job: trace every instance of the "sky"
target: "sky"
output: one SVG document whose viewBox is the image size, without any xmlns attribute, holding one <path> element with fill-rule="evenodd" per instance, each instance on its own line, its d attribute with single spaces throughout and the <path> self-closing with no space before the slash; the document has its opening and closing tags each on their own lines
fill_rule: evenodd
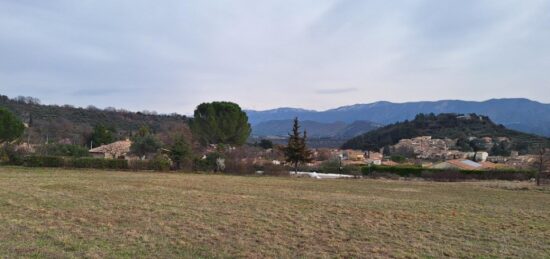
<svg viewBox="0 0 550 259">
<path fill-rule="evenodd" d="M 0 94 L 12 97 L 20 95 L 38 97 L 43 103 L 122 108 L 135 111 L 152 110 L 164 113 L 191 114 L 195 106 L 203 102 L 226 100 L 236 102 L 244 108 L 261 110 L 280 107 L 293 107 L 322 110 L 347 105 L 385 100 L 399 102 L 450 99 L 477 100 L 521 97 L 550 103 L 550 0 L 395 0 L 389 1 L 349 0 L 216 0 L 209 1 L 167 0 L 160 1 L 130 0 L 0 0 Z"/>
</svg>

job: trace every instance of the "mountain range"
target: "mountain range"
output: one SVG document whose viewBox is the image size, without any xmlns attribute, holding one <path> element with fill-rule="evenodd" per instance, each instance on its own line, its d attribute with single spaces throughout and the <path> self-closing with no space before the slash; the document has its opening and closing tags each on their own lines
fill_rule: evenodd
<svg viewBox="0 0 550 259">
<path fill-rule="evenodd" d="M 381 127 L 383 125 L 367 121 L 355 121 L 351 123 L 347 123 L 342 121 L 330 122 L 321 122 L 306 120 L 300 122 L 301 130 L 307 130 L 309 138 L 324 138 L 345 139 L 349 139 L 357 136 L 374 129 Z M 282 136 L 286 137 L 293 124 L 292 118 L 287 120 L 273 120 L 261 122 L 253 126 L 253 130 L 252 134 L 256 136 Z"/>
<path fill-rule="evenodd" d="M 297 117 L 301 120 L 329 124 L 340 122 L 351 124 L 356 121 L 368 121 L 375 125 L 380 124 L 384 125 L 402 121 L 414 119 L 417 114 L 421 113 L 430 114 L 450 113 L 465 114 L 474 113 L 490 117 L 496 123 L 501 124 L 508 128 L 543 136 L 550 137 L 550 105 L 522 98 L 507 98 L 503 99 L 492 99 L 480 102 L 476 101 L 450 100 L 395 103 L 383 101 L 366 104 L 358 104 L 321 111 L 291 108 L 281 108 L 262 111 L 246 110 L 248 116 L 254 132 L 260 132 L 274 136 L 278 129 L 271 132 L 265 130 L 265 123 L 271 121 L 283 121 Z"/>
</svg>

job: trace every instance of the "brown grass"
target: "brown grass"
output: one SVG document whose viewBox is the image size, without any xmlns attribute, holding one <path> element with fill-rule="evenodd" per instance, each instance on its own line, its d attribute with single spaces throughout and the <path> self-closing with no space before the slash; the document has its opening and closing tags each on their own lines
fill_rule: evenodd
<svg viewBox="0 0 550 259">
<path fill-rule="evenodd" d="M 0 171 L 0 257 L 89 257 L 93 258 L 112 257 L 144 258 L 157 257 L 362 257 L 502 257 L 537 258 L 550 257 L 550 193 L 548 189 L 533 188 L 530 183 L 518 183 L 521 188 L 510 188 L 511 182 L 447 183 L 377 180 L 320 180 L 274 177 L 248 177 L 216 175 L 120 172 L 2 167 Z"/>
</svg>

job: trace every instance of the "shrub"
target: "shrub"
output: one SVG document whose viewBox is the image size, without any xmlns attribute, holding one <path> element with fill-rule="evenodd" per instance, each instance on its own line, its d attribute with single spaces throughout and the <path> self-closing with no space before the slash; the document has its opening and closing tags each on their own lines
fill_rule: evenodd
<svg viewBox="0 0 550 259">
<path fill-rule="evenodd" d="M 39 148 L 38 153 L 47 156 L 56 156 L 77 157 L 85 157 L 89 156 L 89 154 L 88 149 L 82 146 L 77 145 L 59 144 L 46 144 L 48 145 L 44 145 Z"/>
<path fill-rule="evenodd" d="M 217 165 L 216 160 L 223 157 L 220 153 L 216 152 L 212 152 L 205 156 L 207 157 L 203 159 L 201 158 L 195 158 L 193 162 L 193 167 L 194 171 L 202 171 L 209 172 L 216 171 L 217 169 Z"/>
<path fill-rule="evenodd" d="M 343 167 L 338 159 L 332 159 L 330 160 L 329 160 L 322 162 L 319 168 L 319 172 L 326 173 L 339 173 Z"/>
<path fill-rule="evenodd" d="M 24 165 L 28 167 L 63 167 L 64 165 L 64 160 L 62 157 L 48 156 L 26 156 L 24 160 Z"/>
<path fill-rule="evenodd" d="M 412 176 L 416 177 L 420 177 L 423 171 L 428 170 L 434 170 L 432 169 L 428 169 L 416 166 L 380 166 L 372 165 L 370 166 L 366 166 L 361 168 L 361 172 L 365 175 L 368 175 L 374 172 L 382 172 L 395 174 L 404 177 L 410 177 Z"/>
<path fill-rule="evenodd" d="M 171 160 L 165 156 L 163 155 L 156 155 L 154 158 L 149 161 L 149 167 L 151 170 L 160 171 L 169 171 L 171 167 Z"/>
<path fill-rule="evenodd" d="M 21 149 L 17 150 L 15 146 L 7 144 L 3 144 L 5 145 L 0 145 L 0 164 L 15 165 L 22 165 L 24 162 L 24 158 L 27 153 L 24 149 Z"/>
<path fill-rule="evenodd" d="M 265 163 L 260 170 L 263 171 L 264 171 L 264 175 L 279 176 L 289 176 L 289 172 L 291 169 L 286 167 L 282 165 L 275 165 L 271 163 Z"/>
<path fill-rule="evenodd" d="M 391 161 L 398 163 L 403 163 L 407 161 L 406 157 L 402 155 L 392 155 L 390 158 Z"/>
<path fill-rule="evenodd" d="M 254 164 L 248 161 L 240 161 L 236 159 L 226 159 L 225 162 L 225 168 L 224 172 L 226 172 L 232 174 L 251 174 L 256 173 L 254 172 L 258 170 L 258 167 L 254 166 Z"/>
</svg>

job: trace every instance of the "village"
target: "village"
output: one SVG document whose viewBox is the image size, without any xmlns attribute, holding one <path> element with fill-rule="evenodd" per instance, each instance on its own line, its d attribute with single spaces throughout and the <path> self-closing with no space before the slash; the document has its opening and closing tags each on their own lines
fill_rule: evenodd
<svg viewBox="0 0 550 259">
<path fill-rule="evenodd" d="M 422 136 L 410 139 L 402 139 L 395 145 L 383 148 L 377 151 L 344 149 L 318 148 L 312 149 L 313 161 L 305 165 L 311 168 L 318 168 L 328 161 L 336 162 L 343 166 L 366 166 L 370 165 L 383 166 L 389 166 L 412 165 L 424 168 L 464 170 L 524 169 L 528 169 L 536 159 L 536 155 L 520 155 L 515 150 L 508 156 L 490 156 L 487 151 L 465 152 L 457 150 L 456 140 L 446 139 L 435 139 L 430 136 Z M 276 147 L 264 149 L 251 146 L 236 148 L 229 148 L 229 152 L 241 152 L 246 154 L 240 156 L 241 162 L 259 165 L 267 164 L 280 165 L 285 165 L 284 154 Z M 97 158 L 135 160 L 150 158 L 155 154 L 149 154 L 141 158 L 131 153 L 130 148 L 132 144 L 132 140 L 126 139 L 89 149 L 90 156 Z M 206 159 L 207 155 L 219 150 L 218 145 L 212 144 L 202 151 L 201 159 Z M 489 151 L 494 144 L 491 138 L 486 137 L 481 139 Z M 497 138 L 497 142 L 507 141 L 507 138 Z M 22 143 L 21 148 L 29 147 Z"/>
</svg>

